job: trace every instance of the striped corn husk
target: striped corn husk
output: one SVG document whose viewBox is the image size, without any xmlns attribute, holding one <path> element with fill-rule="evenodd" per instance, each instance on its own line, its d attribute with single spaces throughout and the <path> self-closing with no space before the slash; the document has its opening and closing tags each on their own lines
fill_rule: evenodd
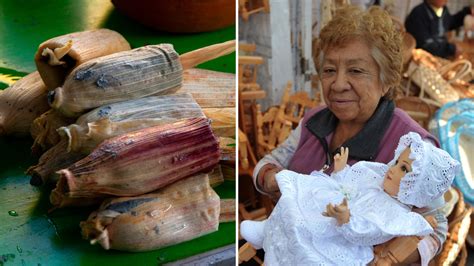
<svg viewBox="0 0 474 266">
<path fill-rule="evenodd" d="M 93 108 L 127 100 L 141 98 L 157 94 L 166 94 L 178 89 L 182 82 L 182 67 L 177 53 L 170 44 L 161 44 L 142 47 L 128 51 L 121 52 L 93 59 L 75 68 L 66 79 L 63 86 L 57 88 L 47 96 L 51 106 L 67 116 L 77 116 Z"/>
<path fill-rule="evenodd" d="M 221 108 L 203 108 L 203 113 L 204 111 L 205 116 L 211 119 L 211 123 L 212 129 L 215 134 L 220 137 L 236 137 L 236 113 L 234 107 L 223 107 Z"/>
<path fill-rule="evenodd" d="M 68 150 L 88 154 L 103 141 L 110 138 L 134 131 L 153 126 L 171 123 L 184 119 L 204 117 L 202 110 L 190 94 L 174 94 L 170 95 L 154 96 L 121 102 L 100 107 L 93 110 L 79 117 L 75 124 L 70 125 L 66 127 L 62 127 L 58 130 L 61 135 L 68 139 Z"/>
<path fill-rule="evenodd" d="M 218 163 L 220 155 L 217 139 L 212 132 L 207 118 L 185 120 L 170 124 L 156 126 L 133 132 L 109 139 L 103 142 L 88 156 L 66 169 L 59 171 L 60 177 L 58 184 L 52 192 L 50 199 L 54 206 L 60 206 L 68 198 L 74 198 L 85 197 L 89 198 L 100 197 L 104 195 L 127 196 L 139 195 L 152 191 L 183 178 L 204 171 L 209 171 Z"/>
<path fill-rule="evenodd" d="M 170 44 L 152 45 L 142 47 L 129 51 L 121 52 L 91 60 L 77 67 L 66 79 L 63 86 L 56 89 L 48 94 L 48 101 L 53 108 L 60 110 L 64 115 L 77 117 L 84 112 L 93 108 L 117 102 L 154 95 L 174 93 L 181 85 L 183 77 L 182 73 L 183 69 L 191 68 L 199 64 L 231 52 L 235 49 L 235 41 L 230 41 L 195 50 L 179 56 Z"/>
<path fill-rule="evenodd" d="M 180 93 L 191 93 L 199 105 L 203 108 L 210 108 L 215 107 L 219 108 L 224 107 L 235 107 L 236 96 L 236 83 L 235 74 L 226 73 L 200 69 L 188 69 L 183 72 L 183 86 L 177 91 Z"/>
</svg>

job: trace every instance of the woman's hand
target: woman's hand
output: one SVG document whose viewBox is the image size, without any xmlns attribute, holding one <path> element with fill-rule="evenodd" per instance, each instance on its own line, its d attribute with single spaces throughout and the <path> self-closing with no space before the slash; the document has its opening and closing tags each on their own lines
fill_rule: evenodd
<svg viewBox="0 0 474 266">
<path fill-rule="evenodd" d="M 421 239 L 417 236 L 399 236 L 384 243 L 374 246 L 374 259 L 370 265 L 407 265 L 421 261 L 420 260 L 420 255 L 418 249 L 418 245 Z"/>
<path fill-rule="evenodd" d="M 393 263 L 390 259 L 386 258 L 380 258 L 376 257 L 370 265 L 377 266 L 389 266 L 393 264 Z"/>
<path fill-rule="evenodd" d="M 424 218 L 426 219 L 425 220 L 430 224 L 433 229 L 435 229 L 438 225 L 438 224 L 434 216 L 428 216 Z"/>
<path fill-rule="evenodd" d="M 335 173 L 340 171 L 344 169 L 347 164 L 349 154 L 349 150 L 348 147 L 341 147 L 340 149 L 340 153 L 336 154 L 334 157 L 334 171 Z"/>
<path fill-rule="evenodd" d="M 277 200 L 280 196 L 282 194 L 280 194 L 278 185 L 276 181 L 276 174 L 280 171 L 284 169 L 282 168 L 272 164 L 267 164 L 261 168 L 257 177 L 257 184 L 260 189 L 265 192 L 269 194 L 273 199 Z"/>
<path fill-rule="evenodd" d="M 346 198 L 345 197 L 343 201 L 341 204 L 337 205 L 328 204 L 326 208 L 326 212 L 321 213 L 323 216 L 332 217 L 336 219 L 338 223 L 338 225 L 341 225 L 349 222 L 350 218 L 350 212 Z"/>
</svg>

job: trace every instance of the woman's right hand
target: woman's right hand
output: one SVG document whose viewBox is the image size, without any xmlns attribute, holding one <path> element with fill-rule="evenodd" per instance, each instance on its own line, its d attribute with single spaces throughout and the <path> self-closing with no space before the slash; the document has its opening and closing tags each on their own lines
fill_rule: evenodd
<svg viewBox="0 0 474 266">
<path fill-rule="evenodd" d="M 257 177 L 257 184 L 262 191 L 269 194 L 272 198 L 277 199 L 279 198 L 281 194 L 280 194 L 278 185 L 276 181 L 276 174 L 282 170 L 284 169 L 282 168 L 272 164 L 268 164 L 264 166 L 260 169 L 260 170 Z"/>
</svg>

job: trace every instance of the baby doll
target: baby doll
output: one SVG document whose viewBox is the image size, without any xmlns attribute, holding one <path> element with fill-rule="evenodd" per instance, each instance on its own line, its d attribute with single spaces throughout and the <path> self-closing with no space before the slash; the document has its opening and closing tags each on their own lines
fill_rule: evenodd
<svg viewBox="0 0 474 266">
<path fill-rule="evenodd" d="M 265 265 L 290 265 L 295 263 L 307 265 L 366 265 L 374 259 L 372 246 L 385 242 L 396 236 L 408 236 L 412 235 L 423 236 L 434 232 L 430 224 L 421 214 L 410 211 L 413 206 L 420 208 L 428 205 L 431 201 L 440 197 L 448 190 L 459 167 L 459 163 L 446 152 L 422 140 L 418 134 L 411 132 L 401 137 L 393 160 L 387 165 L 381 163 L 361 161 L 351 166 L 346 166 L 349 150 L 342 147 L 341 153 L 335 156 L 335 171 L 329 176 L 321 172 L 314 172 L 310 175 L 304 175 L 286 170 L 279 172 L 276 177 L 282 195 L 269 218 L 264 221 L 245 221 L 240 224 L 241 235 L 257 249 L 263 247 L 265 251 Z"/>
</svg>

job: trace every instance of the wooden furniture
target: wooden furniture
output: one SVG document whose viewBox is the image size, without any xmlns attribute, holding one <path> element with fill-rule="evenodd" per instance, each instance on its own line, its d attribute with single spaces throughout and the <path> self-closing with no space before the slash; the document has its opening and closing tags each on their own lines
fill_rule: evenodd
<svg viewBox="0 0 474 266">
<path fill-rule="evenodd" d="M 421 125 L 425 129 L 429 130 L 428 125 L 434 114 L 436 110 L 436 107 L 428 103 L 421 98 L 413 96 L 406 96 L 396 99 L 395 102 L 397 107 L 403 109 L 412 118 Z"/>
<path fill-rule="evenodd" d="M 267 0 L 239 0 L 239 12 L 241 16 L 244 21 L 248 21 L 249 16 L 256 13 L 260 12 L 264 12 L 268 13 L 270 10 L 269 5 L 269 1 Z"/>
<path fill-rule="evenodd" d="M 270 133 L 268 137 L 268 144 L 273 148 L 286 139 L 291 131 L 292 127 L 292 123 L 286 119 L 285 111 L 289 101 L 290 96 L 289 96 L 292 88 L 292 84 L 289 80 L 283 96 Z"/>
<path fill-rule="evenodd" d="M 262 113 L 260 104 L 257 104 L 257 113 L 256 117 L 257 131 L 256 143 L 257 151 L 257 157 L 261 158 L 275 148 L 275 143 L 276 139 L 271 141 L 269 140 L 270 134 L 273 128 L 273 124 L 275 120 L 277 114 L 279 110 L 278 107 L 273 106 L 268 109 L 263 115 Z"/>
<path fill-rule="evenodd" d="M 239 128 L 238 132 L 239 144 L 239 174 L 247 174 L 251 176 L 253 172 L 253 170 L 257 162 L 256 158 L 253 152 L 247 137 L 243 131 Z"/>
<path fill-rule="evenodd" d="M 239 113 L 239 126 L 249 139 L 250 144 L 255 146 L 256 132 L 257 132 L 256 125 L 256 100 L 266 98 L 266 93 L 257 82 L 257 74 L 258 66 L 264 63 L 263 57 L 247 55 L 245 56 L 239 56 L 239 75 L 238 79 L 239 81 L 238 85 Z M 249 53 L 256 51 L 256 45 L 246 44 L 240 44 L 238 48 Z"/>
<path fill-rule="evenodd" d="M 243 91 L 251 90 L 250 91 L 260 90 L 260 87 L 257 83 L 257 74 L 258 66 L 264 62 L 262 57 L 258 56 L 250 56 L 239 56 L 239 89 Z"/>
<path fill-rule="evenodd" d="M 239 46 L 238 47 L 239 51 L 239 55 L 250 55 L 254 52 L 256 51 L 256 44 L 250 44 L 242 42 L 239 42 Z"/>
<path fill-rule="evenodd" d="M 298 92 L 294 94 L 291 94 L 292 87 L 292 83 L 288 82 L 277 114 L 269 137 L 269 143 L 272 145 L 277 146 L 277 144 L 283 142 L 289 135 L 292 129 L 296 128 L 298 124 L 303 117 L 306 110 L 316 107 L 316 102 L 310 99 L 310 98 L 306 92 Z"/>
<path fill-rule="evenodd" d="M 294 93 L 290 95 L 291 88 L 291 84 L 289 83 L 285 92 L 285 96 L 283 97 L 288 97 L 283 115 L 284 119 L 291 122 L 294 129 L 303 117 L 306 110 L 316 107 L 316 101 L 311 99 L 307 93 L 302 91 Z"/>
<path fill-rule="evenodd" d="M 239 248 L 239 252 L 238 256 L 239 260 L 239 264 L 246 262 L 252 259 L 256 261 L 258 264 L 259 265 L 263 265 L 263 261 L 257 256 L 256 255 L 256 251 L 249 243 L 245 243 L 242 247 Z"/>
<path fill-rule="evenodd" d="M 260 105 L 256 105 L 257 143 L 257 156 L 262 157 L 274 149 L 279 144 L 286 140 L 292 129 L 296 128 L 296 127 L 304 115 L 306 110 L 316 107 L 316 101 L 311 99 L 306 92 L 298 92 L 291 95 L 292 83 L 288 82 L 283 96 L 281 102 L 280 106 L 268 108 L 268 111 L 262 114 Z"/>
</svg>

